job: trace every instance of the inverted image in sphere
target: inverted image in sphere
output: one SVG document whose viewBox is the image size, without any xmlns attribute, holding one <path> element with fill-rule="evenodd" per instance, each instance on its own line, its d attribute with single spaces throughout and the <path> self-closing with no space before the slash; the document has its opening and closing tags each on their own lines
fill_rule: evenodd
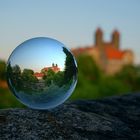
<svg viewBox="0 0 140 140">
<path fill-rule="evenodd" d="M 7 65 L 7 80 L 9 87 L 18 100 L 27 106 L 31 108 L 38 109 L 48 109 L 53 108 L 63 103 L 72 93 L 76 85 L 77 81 L 77 65 L 74 57 L 71 53 L 69 49 L 68 49 L 60 42 L 54 39 L 43 37 L 37 37 L 39 38 L 34 38 L 26 41 L 21 44 L 13 51 L 8 60 Z"/>
</svg>

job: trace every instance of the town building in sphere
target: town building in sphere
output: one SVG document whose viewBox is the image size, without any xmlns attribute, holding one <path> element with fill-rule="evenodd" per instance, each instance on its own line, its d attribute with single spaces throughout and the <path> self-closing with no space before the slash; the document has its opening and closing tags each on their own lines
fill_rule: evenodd
<svg viewBox="0 0 140 140">
<path fill-rule="evenodd" d="M 48 67 L 44 67 L 41 71 L 42 72 L 37 72 L 33 75 L 39 80 L 43 79 L 44 76 L 47 75 L 48 70 L 52 70 L 55 74 L 56 73 L 60 71 L 60 69 L 57 64 L 52 63 L 52 66 Z M 44 73 L 45 73 L 45 74 L 44 75 Z"/>
<path fill-rule="evenodd" d="M 57 64 L 52 63 L 52 66 L 50 67 L 46 67 L 41 70 L 42 74 L 44 72 L 48 72 L 49 69 L 56 73 L 60 71 L 60 69 Z"/>
</svg>

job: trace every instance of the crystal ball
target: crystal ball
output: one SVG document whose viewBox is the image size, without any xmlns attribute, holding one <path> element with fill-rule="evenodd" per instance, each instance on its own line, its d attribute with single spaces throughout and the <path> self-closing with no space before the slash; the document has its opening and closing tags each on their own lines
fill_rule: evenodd
<svg viewBox="0 0 140 140">
<path fill-rule="evenodd" d="M 65 45 L 58 41 L 54 39 L 45 37 L 40 37 L 36 38 L 30 39 L 17 46 L 10 56 L 7 63 L 7 80 L 9 88 L 19 101 L 25 105 L 31 108 L 36 109 L 50 109 L 55 107 L 61 104 L 70 97 L 75 88 L 77 81 L 77 66 L 76 61 L 74 57 L 69 49 L 65 47 Z"/>
</svg>

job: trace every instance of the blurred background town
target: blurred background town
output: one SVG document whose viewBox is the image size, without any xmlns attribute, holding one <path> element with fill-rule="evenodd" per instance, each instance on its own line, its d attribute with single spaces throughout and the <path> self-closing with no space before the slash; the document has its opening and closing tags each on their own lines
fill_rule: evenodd
<svg viewBox="0 0 140 140">
<path fill-rule="evenodd" d="M 64 0 L 58 2 L 54 0 L 52 1 L 29 1 L 19 2 L 18 0 L 8 1 L 0 1 L 0 32 L 1 37 L 0 40 L 0 108 L 17 107 L 24 107 L 21 103 L 20 104 L 11 93 L 7 85 L 6 78 L 6 62 L 13 49 L 25 40 L 38 36 L 46 36 L 54 38 L 61 41 L 69 48 L 70 48 L 77 61 L 78 67 L 78 83 L 76 88 L 69 100 L 86 99 L 97 99 L 107 97 L 107 96 L 122 95 L 130 93 L 135 93 L 140 91 L 140 48 L 139 50 L 140 42 L 140 29 L 139 31 L 140 19 L 139 15 L 140 11 L 140 2 L 136 0 L 113 1 L 109 0 L 105 1 L 92 0 L 94 1 L 86 0 L 88 1 L 81 0 L 65 2 Z M 37 72 L 35 75 L 39 77 L 40 76 Z"/>
</svg>

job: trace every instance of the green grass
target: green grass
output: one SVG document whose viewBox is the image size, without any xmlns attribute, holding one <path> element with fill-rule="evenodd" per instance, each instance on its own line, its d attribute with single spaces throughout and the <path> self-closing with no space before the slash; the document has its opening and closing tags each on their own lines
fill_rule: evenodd
<svg viewBox="0 0 140 140">
<path fill-rule="evenodd" d="M 0 88 L 0 109 L 5 108 L 9 108 L 20 107 L 24 107 L 24 105 L 23 105 L 18 101 L 14 95 L 13 96 L 9 89 L 4 89 Z"/>
</svg>

